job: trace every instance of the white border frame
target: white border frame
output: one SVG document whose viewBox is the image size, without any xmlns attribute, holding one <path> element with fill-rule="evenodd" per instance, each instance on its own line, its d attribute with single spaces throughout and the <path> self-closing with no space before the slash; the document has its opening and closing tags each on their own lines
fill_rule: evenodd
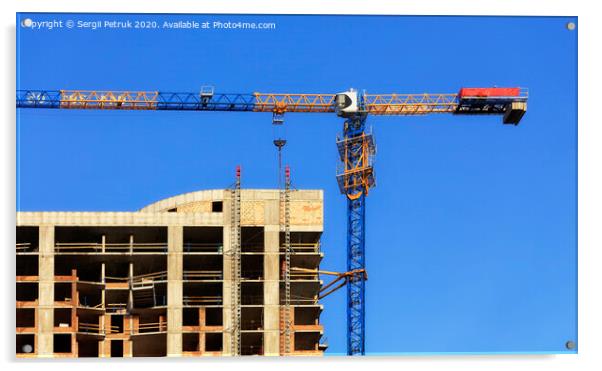
<svg viewBox="0 0 602 371">
<path fill-rule="evenodd" d="M 202 0 L 168 0 L 164 1 L 112 0 L 75 2 L 67 0 L 5 0 L 0 3 L 2 24 L 2 74 L 3 78 L 1 108 L 3 113 L 2 136 L 3 145 L 1 167 L 4 180 L 1 184 L 4 210 L 0 224 L 4 242 L 3 274 L 5 299 L 2 307 L 3 329 L 0 338 L 7 368 L 17 367 L 21 370 L 32 370 L 42 367 L 54 371 L 69 367 L 86 368 L 90 370 L 106 368 L 105 362 L 120 362 L 119 360 L 83 361 L 52 360 L 42 364 L 37 360 L 14 360 L 14 253 L 10 247 L 14 241 L 15 207 L 15 115 L 14 102 L 15 80 L 15 12 L 95 12 L 200 13 L 318 14 L 397 14 L 420 15 L 523 15 L 578 16 L 579 40 L 579 129 L 578 133 L 579 251 L 579 296 L 578 355 L 440 356 L 414 356 L 366 357 L 362 359 L 341 357 L 329 357 L 322 359 L 209 359 L 197 360 L 185 359 L 125 360 L 136 364 L 118 366 L 135 367 L 142 364 L 148 371 L 163 370 L 167 364 L 185 367 L 244 367 L 253 370 L 275 370 L 286 366 L 288 371 L 310 367 L 323 368 L 344 367 L 350 370 L 364 370 L 371 367 L 404 368 L 415 370 L 521 370 L 586 370 L 602 363 L 601 320 L 602 310 L 599 285 L 602 281 L 601 257 L 602 245 L 601 231 L 602 187 L 601 165 L 602 155 L 602 125 L 595 101 L 600 95 L 601 46 L 597 36 L 602 35 L 600 13 L 596 14 L 596 1 L 521 0 L 415 0 L 393 5 L 391 1 L 381 0 L 360 1 L 354 0 L 306 0 L 295 2 L 269 0 L 253 1 L 236 0 L 219 2 Z"/>
</svg>

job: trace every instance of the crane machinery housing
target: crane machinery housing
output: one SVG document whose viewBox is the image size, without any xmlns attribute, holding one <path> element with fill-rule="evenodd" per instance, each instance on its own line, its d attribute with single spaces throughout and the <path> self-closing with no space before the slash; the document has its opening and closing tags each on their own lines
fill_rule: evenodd
<svg viewBox="0 0 602 371">
<path fill-rule="evenodd" d="M 221 111 L 232 112 L 272 112 L 274 124 L 282 124 L 283 114 L 296 112 L 317 113 L 335 113 L 344 120 L 343 132 L 336 142 L 341 164 L 336 176 L 341 193 L 347 197 L 347 273 L 338 275 L 337 281 L 342 279 L 347 287 L 347 355 L 365 355 L 365 282 L 367 278 L 365 255 L 365 233 L 366 196 L 376 183 L 373 165 L 373 157 L 376 151 L 374 138 L 366 129 L 366 120 L 369 115 L 396 116 L 417 116 L 429 114 L 482 115 L 503 115 L 503 123 L 517 125 L 527 110 L 528 91 L 524 88 L 513 87 L 507 88 L 461 88 L 458 93 L 438 94 L 369 94 L 352 89 L 336 94 L 284 94 L 266 93 L 240 94 L 217 94 L 212 87 L 204 87 L 197 93 L 181 93 L 150 91 L 45 90 L 16 90 L 16 108 L 127 110 Z M 232 317 L 235 323 L 239 319 Z"/>
</svg>

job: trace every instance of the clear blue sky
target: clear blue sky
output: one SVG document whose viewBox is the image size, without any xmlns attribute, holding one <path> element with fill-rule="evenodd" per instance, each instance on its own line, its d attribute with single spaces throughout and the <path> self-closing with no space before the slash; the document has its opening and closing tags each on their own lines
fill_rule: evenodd
<svg viewBox="0 0 602 371">
<path fill-rule="evenodd" d="M 376 160 L 377 186 L 367 199 L 367 349 L 368 354 L 452 352 L 566 352 L 565 341 L 577 339 L 577 185 L 577 84 L 577 31 L 567 31 L 565 24 L 577 18 L 332 16 L 128 15 L 25 14 L 17 17 L 35 20 L 172 20 L 276 22 L 276 30 L 47 30 L 17 29 L 17 87 L 27 89 L 84 89 L 198 91 L 206 83 L 225 93 L 280 92 L 335 93 L 353 87 L 376 93 L 452 93 L 465 86 L 520 86 L 530 88 L 529 110 L 518 127 L 502 125 L 501 117 L 469 117 L 446 115 L 422 117 L 370 117 L 378 148 Z M 237 164 L 242 164 L 244 188 L 275 188 L 277 163 L 270 114 L 244 113 L 67 111 L 51 110 L 19 110 L 18 115 L 18 210 L 115 211 L 135 210 L 162 198 L 196 190 L 229 187 Z M 333 114 L 287 114 L 285 161 L 291 165 L 295 187 L 325 190 L 324 269 L 345 271 L 345 198 L 339 194 L 335 179 L 336 155 L 335 138 L 343 123 Z M 345 290 L 324 299 L 323 322 L 332 354 L 345 353 Z"/>
</svg>

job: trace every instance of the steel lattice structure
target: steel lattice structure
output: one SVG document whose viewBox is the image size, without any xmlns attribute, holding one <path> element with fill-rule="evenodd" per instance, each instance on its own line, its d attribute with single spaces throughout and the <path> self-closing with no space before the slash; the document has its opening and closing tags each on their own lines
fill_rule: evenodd
<svg viewBox="0 0 602 371">
<path fill-rule="evenodd" d="M 240 94 L 222 94 L 210 92 L 191 93 L 148 91 L 109 91 L 87 90 L 16 90 L 16 107 L 21 108 L 100 109 L 111 110 L 168 110 L 261 112 L 282 113 L 291 112 L 332 113 L 337 112 L 335 99 L 337 94 L 286 94 L 264 93 Z M 526 102 L 528 95 L 527 90 L 522 88 L 518 96 L 482 97 L 463 97 L 458 94 L 393 94 L 363 95 L 365 113 L 373 115 L 417 115 L 433 113 L 484 114 L 504 114 L 511 102 Z"/>
<path fill-rule="evenodd" d="M 371 187 L 375 186 L 375 182 L 372 159 L 375 154 L 375 147 L 372 135 L 365 132 L 366 113 L 357 113 L 348 117 L 344 124 L 343 138 L 336 141 L 342 166 L 337 173 L 337 178 L 341 193 L 347 195 L 347 271 L 365 271 L 365 217 L 366 197 Z M 365 275 L 356 275 L 350 277 L 347 282 L 347 355 L 365 354 Z M 365 103 L 360 100 L 360 109 Z"/>
<path fill-rule="evenodd" d="M 227 94 L 215 94 L 212 87 L 204 87 L 197 93 L 179 93 L 152 91 L 45 90 L 16 90 L 16 108 L 87 109 L 114 110 L 146 110 L 263 112 L 271 112 L 276 123 L 282 124 L 284 114 L 296 112 L 315 113 L 335 113 L 345 119 L 342 138 L 337 138 L 337 147 L 340 157 L 341 165 L 337 173 L 337 181 L 340 189 L 347 199 L 347 272 L 339 277 L 347 279 L 347 351 L 349 355 L 365 354 L 365 283 L 366 279 L 365 240 L 366 197 L 375 183 L 373 164 L 375 150 L 374 137 L 364 129 L 367 115 L 398 116 L 417 116 L 429 114 L 484 115 L 490 114 L 503 116 L 503 123 L 517 125 L 527 109 L 528 90 L 521 88 L 462 88 L 458 93 L 444 94 L 375 94 L 359 93 L 353 89 L 339 94 L 299 94 L 277 93 Z M 237 335 L 240 318 L 239 314 L 233 313 L 233 335 Z M 239 204 L 239 178 L 238 185 L 232 192 L 233 205 Z M 234 336 L 232 345 L 233 354 L 238 353 L 240 342 Z M 240 241 L 240 235 L 233 230 L 232 239 Z M 239 268 L 234 264 L 234 275 L 239 276 Z M 240 291 L 232 292 L 240 301 Z M 232 209 L 233 215 L 239 214 L 240 209 Z M 234 219 L 232 226 L 238 224 Z"/>
</svg>

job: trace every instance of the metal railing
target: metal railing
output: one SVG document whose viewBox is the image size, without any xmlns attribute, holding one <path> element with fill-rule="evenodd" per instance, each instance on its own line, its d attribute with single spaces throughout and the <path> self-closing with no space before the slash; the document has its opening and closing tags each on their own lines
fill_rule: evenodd
<svg viewBox="0 0 602 371">
<path fill-rule="evenodd" d="M 290 244 L 293 253 L 319 253 L 320 251 L 320 244 L 321 243 L 318 242 L 314 243 L 292 243 Z M 280 251 L 283 252 L 285 251 L 285 247 L 286 246 L 282 245 L 280 247 Z"/>
<path fill-rule="evenodd" d="M 129 281 L 129 277 L 123 277 L 109 276 L 105 276 L 105 283 L 128 283 Z"/>
<path fill-rule="evenodd" d="M 318 302 L 318 296 L 312 297 L 296 295 L 291 295 L 291 305 L 298 305 L 317 304 Z M 280 300 L 280 304 L 282 305 L 284 304 L 284 300 Z"/>
<path fill-rule="evenodd" d="M 264 276 L 264 274 L 263 270 L 249 270 L 243 269 L 241 273 L 241 279 L 246 280 L 262 280 Z"/>
<path fill-rule="evenodd" d="M 263 330 L 264 325 L 263 321 L 263 317 L 259 319 L 255 320 L 243 320 L 241 323 L 241 330 L 248 330 L 246 331 L 252 330 L 250 331 L 257 330 Z"/>
<path fill-rule="evenodd" d="M 114 325 L 110 326 L 108 330 L 98 324 L 90 323 L 79 323 L 77 327 L 77 332 L 82 333 L 88 334 L 103 335 L 119 333 L 128 334 L 139 334 L 161 332 L 167 332 L 167 323 L 168 322 L 164 321 L 157 322 L 139 323 L 137 328 L 126 330 L 118 326 Z"/>
<path fill-rule="evenodd" d="M 292 280 L 318 280 L 320 275 L 316 272 L 310 272 L 296 271 L 292 270 L 290 274 Z"/>
<path fill-rule="evenodd" d="M 108 313 L 117 313 L 126 312 L 127 310 L 127 304 L 125 303 L 109 303 L 105 305 L 105 311 Z"/>
<path fill-rule="evenodd" d="M 80 322 L 77 327 L 77 332 L 91 334 L 96 334 L 100 335 L 104 334 L 104 330 L 100 328 L 99 324 L 86 323 L 82 323 Z"/>
<path fill-rule="evenodd" d="M 205 295 L 201 296 L 183 296 L 183 305 L 187 306 L 208 305 L 219 305 L 223 304 L 223 300 L 222 296 L 210 296 Z"/>
<path fill-rule="evenodd" d="M 26 242 L 24 243 L 16 243 L 16 251 L 17 253 L 22 252 L 36 252 L 38 251 L 38 247 L 36 245 L 32 245 L 32 243 Z"/>
<path fill-rule="evenodd" d="M 104 328 L 102 328 L 99 324 L 87 323 L 83 323 L 79 322 L 77 328 L 77 332 L 89 334 L 103 335 L 116 333 L 120 333 L 120 329 L 119 326 L 110 326 L 108 331 Z"/>
<path fill-rule="evenodd" d="M 163 281 L 167 280 L 167 271 L 161 271 L 157 272 L 150 273 L 133 276 L 131 283 L 133 288 L 138 288 L 154 284 L 154 282 L 159 281 Z"/>
<path fill-rule="evenodd" d="M 220 270 L 185 270 L 183 273 L 183 280 L 193 281 L 214 280 L 219 280 L 223 279 L 223 272 Z"/>
<path fill-rule="evenodd" d="M 132 333 L 136 334 L 160 332 L 166 332 L 167 330 L 167 322 L 159 321 L 161 322 L 143 323 L 139 323 L 137 331 L 133 331 Z"/>
<path fill-rule="evenodd" d="M 183 246 L 184 252 L 204 252 L 219 253 L 223 253 L 223 243 L 184 243 Z"/>
<path fill-rule="evenodd" d="M 73 242 L 65 243 L 55 242 L 55 252 L 91 252 L 95 253 L 110 252 L 120 252 L 124 253 L 131 252 L 167 252 L 167 243 L 111 243 L 81 242 Z"/>
</svg>

